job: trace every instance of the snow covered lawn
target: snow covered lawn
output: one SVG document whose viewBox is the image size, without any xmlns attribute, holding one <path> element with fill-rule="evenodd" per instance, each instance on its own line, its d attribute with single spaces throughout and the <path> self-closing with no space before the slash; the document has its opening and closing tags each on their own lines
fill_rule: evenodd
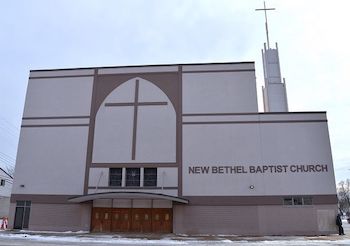
<svg viewBox="0 0 350 246">
<path fill-rule="evenodd" d="M 345 236 L 332 235 L 328 236 L 308 237 L 283 237 L 277 236 L 271 237 L 249 237 L 227 236 L 200 236 L 194 237 L 182 235 L 175 235 L 171 234 L 165 235 L 147 234 L 149 235 L 133 234 L 92 234 L 84 232 L 80 232 L 74 233 L 70 232 L 60 233 L 47 232 L 9 231 L 0 231 L 0 245 L 25 245 L 32 246 L 55 245 L 89 245 L 93 246 L 102 245 L 182 245 L 192 245 L 196 246 L 205 245 L 225 245 L 229 246 L 234 245 L 252 246 L 261 245 L 282 245 L 299 246 L 339 245 L 350 245 L 350 225 L 344 221 Z"/>
</svg>

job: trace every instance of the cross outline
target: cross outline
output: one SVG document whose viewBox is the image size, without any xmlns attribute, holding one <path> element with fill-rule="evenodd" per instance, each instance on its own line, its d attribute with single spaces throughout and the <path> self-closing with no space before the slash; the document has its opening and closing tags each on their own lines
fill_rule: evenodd
<svg viewBox="0 0 350 246">
<path fill-rule="evenodd" d="M 135 161 L 136 151 L 136 140 L 137 128 L 138 108 L 140 106 L 163 106 L 168 105 L 168 102 L 158 101 L 160 102 L 139 102 L 139 79 L 136 79 L 135 84 L 135 91 L 134 102 L 118 103 L 105 103 L 105 107 L 125 106 L 134 106 L 133 128 L 132 144 L 132 148 L 131 159 Z"/>
</svg>

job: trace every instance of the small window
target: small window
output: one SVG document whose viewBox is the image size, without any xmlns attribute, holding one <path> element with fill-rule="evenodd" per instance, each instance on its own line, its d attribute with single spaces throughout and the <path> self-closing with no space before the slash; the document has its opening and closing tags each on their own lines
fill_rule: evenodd
<svg viewBox="0 0 350 246">
<path fill-rule="evenodd" d="M 126 168 L 126 186 L 130 186 L 139 187 L 140 185 L 140 168 Z"/>
<path fill-rule="evenodd" d="M 286 197 L 288 198 L 283 198 L 283 205 L 293 205 L 297 206 L 308 205 L 312 205 L 312 197 Z"/>
<path fill-rule="evenodd" d="M 284 198 L 283 200 L 283 204 L 286 205 L 293 205 L 293 199 L 291 198 Z"/>
<path fill-rule="evenodd" d="M 5 186 L 5 179 L 1 179 L 0 184 L 0 186 Z"/>
<path fill-rule="evenodd" d="M 95 219 L 99 219 L 99 213 L 97 211 L 95 214 Z"/>
<path fill-rule="evenodd" d="M 149 220 L 149 215 L 147 214 L 144 215 L 144 220 L 147 220 L 145 221 Z"/>
<path fill-rule="evenodd" d="M 303 197 L 303 204 L 306 205 L 312 205 L 312 197 Z"/>
<path fill-rule="evenodd" d="M 144 186 L 150 187 L 156 187 L 157 185 L 157 168 L 144 168 Z"/>
<path fill-rule="evenodd" d="M 122 168 L 110 168 L 109 177 L 109 186 L 114 186 L 121 187 L 122 185 Z"/>
<path fill-rule="evenodd" d="M 293 200 L 293 204 L 296 205 L 303 205 L 302 198 L 303 197 L 294 197 Z"/>
<path fill-rule="evenodd" d="M 105 213 L 104 218 L 106 220 L 108 220 L 109 216 L 108 213 Z"/>
<path fill-rule="evenodd" d="M 17 207 L 21 206 L 25 206 L 25 201 L 17 201 L 16 204 Z"/>
</svg>

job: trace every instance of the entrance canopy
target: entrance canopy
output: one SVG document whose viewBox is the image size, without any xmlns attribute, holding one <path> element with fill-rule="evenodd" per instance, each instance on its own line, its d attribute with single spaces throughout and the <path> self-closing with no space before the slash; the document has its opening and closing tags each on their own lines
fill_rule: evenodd
<svg viewBox="0 0 350 246">
<path fill-rule="evenodd" d="M 74 203 L 78 203 L 95 200 L 98 199 L 152 199 L 167 200 L 180 203 L 187 204 L 188 204 L 188 200 L 179 197 L 153 193 L 141 192 L 106 192 L 102 193 L 96 193 L 85 195 L 73 197 L 67 200 L 70 202 Z"/>
</svg>

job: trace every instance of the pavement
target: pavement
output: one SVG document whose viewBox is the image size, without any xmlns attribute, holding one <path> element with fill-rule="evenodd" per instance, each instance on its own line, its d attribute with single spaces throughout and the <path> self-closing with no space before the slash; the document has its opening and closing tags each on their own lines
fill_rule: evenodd
<svg viewBox="0 0 350 246">
<path fill-rule="evenodd" d="M 46 245 L 55 246 L 70 245 L 74 246 L 79 245 L 83 246 L 88 245 L 94 246 L 101 245 L 165 245 L 192 245 L 196 246 L 207 245 L 241 245 L 246 246 L 251 245 L 281 245 L 296 246 L 311 245 L 315 246 L 324 245 L 350 245 L 350 224 L 343 220 L 344 231 L 346 235 L 342 236 L 337 235 L 319 236 L 275 236 L 253 237 L 249 237 L 229 235 L 211 236 L 206 235 L 198 236 L 193 236 L 169 234 L 115 234 L 79 232 L 46 232 L 24 231 L 16 231 L 10 230 L 4 231 L 0 231 L 0 246 L 4 245 L 11 246 L 17 245 L 40 246 Z"/>
</svg>

